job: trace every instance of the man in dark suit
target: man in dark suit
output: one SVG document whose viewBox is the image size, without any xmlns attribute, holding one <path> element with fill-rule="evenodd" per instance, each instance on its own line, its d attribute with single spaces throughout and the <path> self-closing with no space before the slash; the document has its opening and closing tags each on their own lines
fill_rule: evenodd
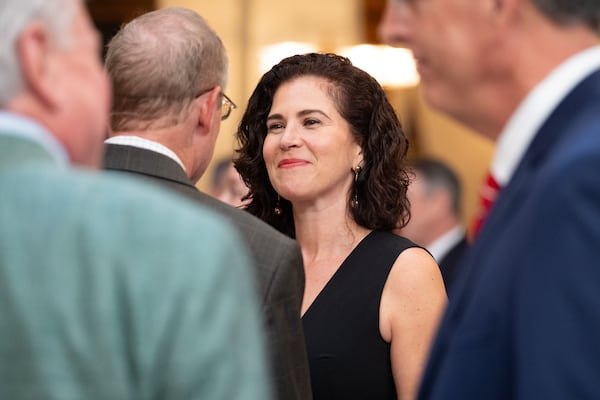
<svg viewBox="0 0 600 400">
<path fill-rule="evenodd" d="M 300 316 L 304 285 L 304 274 L 301 253 L 296 242 L 286 237 L 245 211 L 231 207 L 198 190 L 194 185 L 205 171 L 211 159 L 221 120 L 227 118 L 234 105 L 224 93 L 227 74 L 227 62 L 225 50 L 219 38 L 200 16 L 191 10 L 180 8 L 167 8 L 144 14 L 125 25 L 109 43 L 106 58 L 106 66 L 114 86 L 114 90 L 110 137 L 106 142 L 104 168 L 134 174 L 177 192 L 226 216 L 240 231 L 254 257 L 259 294 L 262 301 L 275 384 L 279 399 L 307 399 L 311 397 L 308 366 Z"/>
<path fill-rule="evenodd" d="M 419 158 L 411 162 L 411 168 L 414 174 L 414 178 L 409 187 L 407 195 L 411 204 L 411 218 L 408 224 L 396 232 L 425 247 L 435 258 L 440 268 L 446 289 L 449 293 L 458 273 L 458 266 L 464 254 L 469 247 L 464 227 L 461 222 L 461 206 L 462 194 L 460 181 L 452 169 L 442 161 L 426 158 Z"/>
<path fill-rule="evenodd" d="M 599 0 L 417 0 L 413 1 L 390 1 L 380 30 L 388 42 L 400 42 L 411 48 L 417 58 L 425 97 L 434 106 L 497 142 L 497 148 L 491 171 L 501 190 L 466 259 L 435 343 L 421 386 L 420 399 L 549 399 L 600 398 L 600 345 L 600 152 L 600 50 L 598 43 L 600 4 Z"/>
<path fill-rule="evenodd" d="M 100 61 L 99 39 L 81 0 L 1 0 L 0 7 L 0 244 L 0 399 L 222 399 L 263 399 L 270 396 L 267 362 L 258 303 L 252 282 L 249 255 L 236 231 L 222 217 L 181 198 L 125 176 L 95 171 L 100 165 L 109 109 L 110 85 Z M 230 252 L 233 245 L 240 251 Z"/>
</svg>

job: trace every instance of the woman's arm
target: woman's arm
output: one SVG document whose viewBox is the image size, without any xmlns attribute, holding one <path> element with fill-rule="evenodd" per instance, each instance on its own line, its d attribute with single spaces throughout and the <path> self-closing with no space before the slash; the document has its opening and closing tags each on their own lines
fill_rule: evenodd
<svg viewBox="0 0 600 400">
<path fill-rule="evenodd" d="M 411 248 L 402 252 L 394 263 L 383 290 L 380 308 L 380 331 L 383 339 L 391 343 L 391 353 L 392 369 L 398 397 L 403 400 L 416 398 L 422 373 L 426 363 L 432 340 L 436 332 L 441 315 L 447 304 L 447 298 L 439 267 L 429 253 L 419 248 Z"/>
</svg>

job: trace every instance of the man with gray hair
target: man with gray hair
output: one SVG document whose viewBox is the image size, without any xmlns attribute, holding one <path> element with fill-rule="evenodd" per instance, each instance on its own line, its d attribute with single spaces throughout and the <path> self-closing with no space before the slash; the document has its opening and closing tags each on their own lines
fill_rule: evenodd
<svg viewBox="0 0 600 400">
<path fill-rule="evenodd" d="M 249 272 L 250 260 L 235 230 L 212 212 L 126 177 L 89 171 L 100 166 L 109 108 L 110 84 L 100 62 L 99 40 L 81 0 L 1 0 L 0 11 L 0 245 L 0 399 L 257 399 L 270 398 L 268 372 L 257 301 Z"/>
<path fill-rule="evenodd" d="M 414 178 L 410 183 L 407 193 L 410 204 L 411 217 L 409 222 L 401 229 L 396 230 L 397 233 L 425 247 L 436 260 L 440 268 L 446 289 L 449 295 L 458 274 L 460 263 L 469 246 L 466 235 L 465 229 L 461 221 L 462 186 L 459 179 L 455 172 L 443 161 L 431 158 L 422 157 L 411 161 L 410 166 L 414 174 Z"/>
<path fill-rule="evenodd" d="M 600 48 L 597 35 L 600 22 L 600 0 L 390 0 L 380 29 L 385 41 L 409 46 L 418 62 L 424 96 L 431 105 L 497 142 L 488 185 L 500 193 L 486 196 L 488 205 L 495 201 L 466 258 L 431 354 L 421 387 L 420 399 L 600 399 L 600 345 L 600 267 Z"/>
<path fill-rule="evenodd" d="M 281 399 L 309 399 L 311 395 L 308 367 L 300 314 L 304 285 L 304 273 L 301 254 L 297 243 L 243 210 L 234 208 L 198 190 L 194 184 L 204 173 L 212 157 L 221 121 L 229 116 L 234 104 L 225 94 L 227 75 L 227 61 L 225 48 L 217 35 L 197 13 L 189 9 L 173 7 L 161 9 L 141 15 L 122 27 L 108 45 L 105 64 L 114 86 L 113 106 L 111 116 L 110 138 L 106 142 L 104 168 L 135 175 L 178 193 L 225 216 L 238 228 L 253 256 L 259 296 L 263 302 L 263 312 L 277 397 Z M 230 248 L 232 255 L 239 249 Z"/>
</svg>

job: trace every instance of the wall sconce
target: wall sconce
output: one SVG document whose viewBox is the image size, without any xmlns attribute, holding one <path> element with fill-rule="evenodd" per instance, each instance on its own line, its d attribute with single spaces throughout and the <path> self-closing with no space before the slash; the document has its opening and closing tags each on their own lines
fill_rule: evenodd
<svg viewBox="0 0 600 400">
<path fill-rule="evenodd" d="M 285 58 L 290 56 L 313 52 L 319 52 L 318 48 L 315 44 L 304 42 L 297 42 L 290 41 L 286 42 L 282 42 L 266 46 L 261 49 L 259 53 L 259 63 L 260 73 L 263 74 L 270 70 L 275 65 Z"/>
<path fill-rule="evenodd" d="M 355 66 L 362 69 L 371 75 L 383 86 L 387 88 L 394 88 L 412 86 L 417 85 L 420 79 L 417 70 L 415 61 L 411 51 L 405 48 L 399 48 L 383 45 L 370 45 L 363 44 L 359 45 L 345 47 L 338 49 L 337 53 L 350 59 Z"/>
<path fill-rule="evenodd" d="M 362 44 L 340 48 L 335 52 L 350 59 L 355 66 L 362 69 L 370 74 L 383 86 L 387 88 L 394 88 L 416 86 L 420 80 L 414 59 L 411 51 L 405 48 L 399 48 L 383 45 L 372 45 Z M 284 58 L 294 55 L 321 51 L 315 43 L 287 41 L 265 46 L 259 51 L 259 72 L 263 74 Z"/>
</svg>

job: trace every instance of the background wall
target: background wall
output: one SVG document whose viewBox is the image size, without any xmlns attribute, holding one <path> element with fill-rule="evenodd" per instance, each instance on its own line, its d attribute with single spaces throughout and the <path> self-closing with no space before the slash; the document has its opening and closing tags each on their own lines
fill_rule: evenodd
<svg viewBox="0 0 600 400">
<path fill-rule="evenodd" d="M 491 161 L 493 154 L 494 146 L 491 141 L 433 110 L 425 103 L 420 88 L 416 86 L 411 88 L 388 90 L 388 97 L 396 109 L 405 129 L 409 133 L 412 156 L 420 155 L 440 159 L 453 168 L 460 178 L 463 189 L 462 214 L 463 222 L 468 226 L 473 215 L 477 210 L 479 203 L 479 190 Z"/>
</svg>

